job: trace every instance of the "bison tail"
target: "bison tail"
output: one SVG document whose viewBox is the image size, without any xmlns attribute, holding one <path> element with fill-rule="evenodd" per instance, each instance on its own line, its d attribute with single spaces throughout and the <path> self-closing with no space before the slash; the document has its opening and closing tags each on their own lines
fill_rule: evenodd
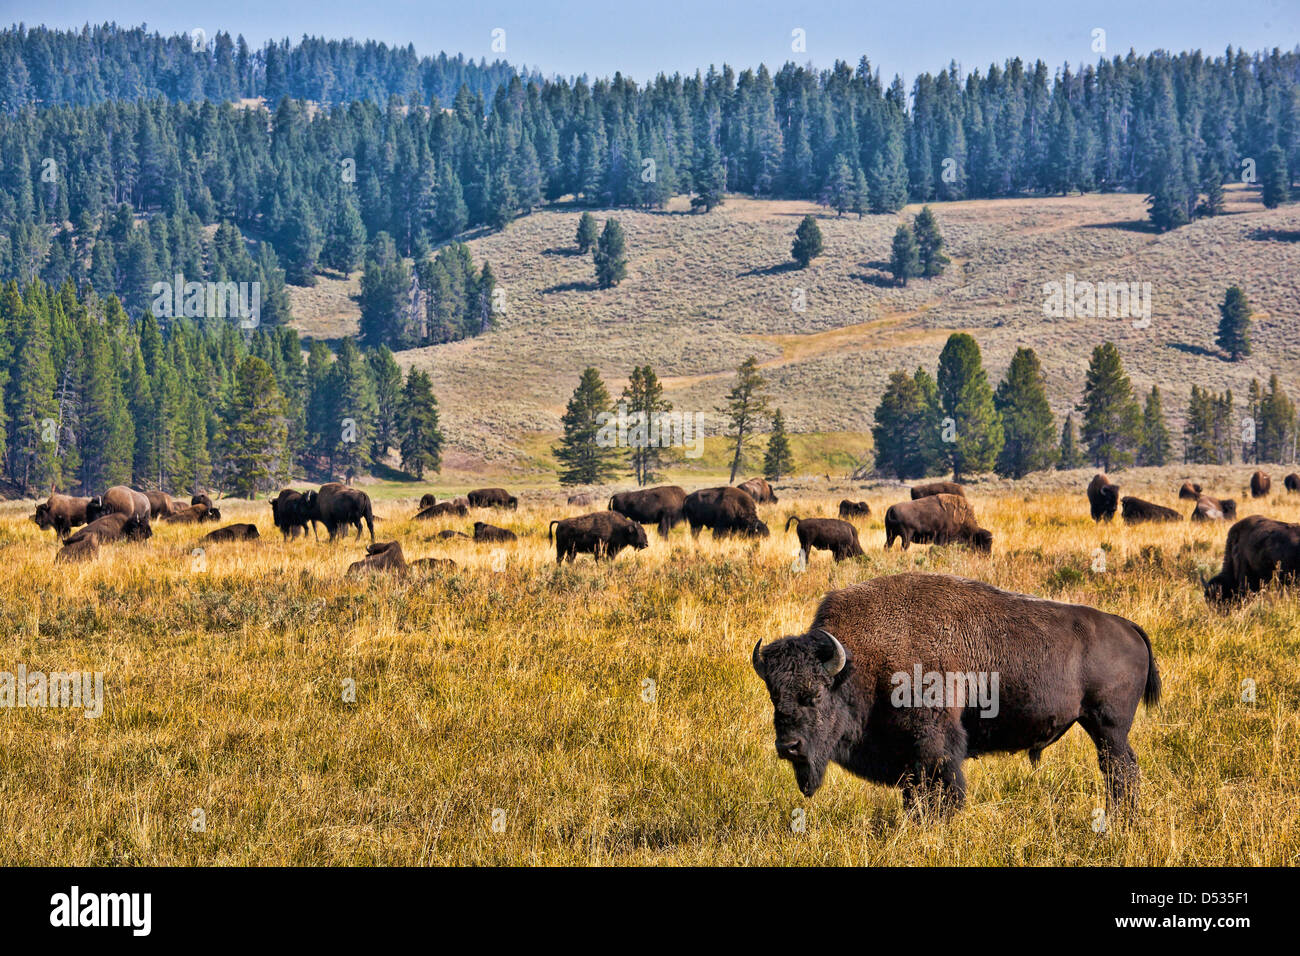
<svg viewBox="0 0 1300 956">
<path fill-rule="evenodd" d="M 550 522 L 548 529 L 548 541 L 553 541 L 553 533 L 555 525 L 559 524 L 559 519 L 555 519 Z"/>
<path fill-rule="evenodd" d="M 788 533 L 790 526 L 793 521 L 797 526 L 800 520 L 797 516 L 792 514 L 788 519 L 784 529 Z"/>
<path fill-rule="evenodd" d="M 1143 696 L 1143 703 L 1148 707 L 1152 707 L 1158 704 L 1161 696 L 1162 686 L 1150 639 L 1146 632 L 1139 625 L 1132 625 L 1145 642 L 1148 653 L 1148 671 Z"/>
<path fill-rule="evenodd" d="M 369 501 L 367 501 L 364 508 L 363 516 L 367 526 L 372 545 L 375 539 L 374 530 L 374 519 L 371 506 Z"/>
</svg>

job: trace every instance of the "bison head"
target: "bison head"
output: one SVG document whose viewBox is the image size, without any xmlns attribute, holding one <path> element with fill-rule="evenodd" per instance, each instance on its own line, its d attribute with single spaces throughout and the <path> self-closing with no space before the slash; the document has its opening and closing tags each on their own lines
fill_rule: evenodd
<svg viewBox="0 0 1300 956">
<path fill-rule="evenodd" d="M 633 523 L 629 529 L 627 535 L 630 545 L 637 550 L 642 550 L 648 548 L 648 539 L 644 527 L 637 523 Z"/>
<path fill-rule="evenodd" d="M 48 503 L 41 503 L 36 506 L 35 514 L 31 518 L 36 524 L 40 528 L 44 530 L 51 527 L 53 523 L 50 514 L 50 507 Z"/>
<path fill-rule="evenodd" d="M 1236 598 L 1236 590 L 1231 581 L 1225 573 L 1221 571 L 1212 578 L 1205 579 L 1203 574 L 1201 579 L 1205 598 L 1208 604 L 1215 606 L 1221 606 L 1227 604 Z"/>
<path fill-rule="evenodd" d="M 215 507 L 210 507 L 200 517 L 200 521 L 217 521 L 221 519 L 221 513 L 219 509 Z"/>
<path fill-rule="evenodd" d="M 150 524 L 138 515 L 134 515 L 123 524 L 122 535 L 129 540 L 143 540 L 152 537 L 152 530 Z"/>
<path fill-rule="evenodd" d="M 751 536 L 765 538 L 770 536 L 769 528 L 764 522 L 756 518 L 748 520 L 744 528 L 744 533 Z"/>
<path fill-rule="evenodd" d="M 990 531 L 981 528 L 976 530 L 972 537 L 972 546 L 977 550 L 984 553 L 991 553 L 992 549 L 993 536 Z"/>
<path fill-rule="evenodd" d="M 774 709 L 775 748 L 779 757 L 793 764 L 797 786 L 805 796 L 811 797 L 820 786 L 828 763 L 832 758 L 851 716 L 849 705 L 839 690 L 850 672 L 851 654 L 833 635 L 821 628 L 806 635 L 782 638 L 763 649 L 761 640 L 755 645 L 752 656 L 753 669 L 765 681 Z"/>
<path fill-rule="evenodd" d="M 88 502 L 86 508 L 86 520 L 88 524 L 108 513 L 108 509 L 105 503 L 103 495 L 92 497 Z"/>
<path fill-rule="evenodd" d="M 1226 519 L 1234 521 L 1237 519 L 1237 502 L 1233 499 L 1226 499 L 1221 501 L 1222 510 Z"/>
</svg>

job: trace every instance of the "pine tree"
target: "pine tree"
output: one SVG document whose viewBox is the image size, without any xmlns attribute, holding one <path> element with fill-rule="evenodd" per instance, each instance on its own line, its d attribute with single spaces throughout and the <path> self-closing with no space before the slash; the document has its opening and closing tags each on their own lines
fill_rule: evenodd
<svg viewBox="0 0 1300 956">
<path fill-rule="evenodd" d="M 939 397 L 935 381 L 924 369 L 918 368 L 912 377 L 902 370 L 891 373 L 886 388 L 874 413 L 873 437 L 876 470 L 901 480 L 927 476 L 944 467 L 944 459 L 940 449 Z"/>
<path fill-rule="evenodd" d="M 1001 419 L 996 408 L 976 340 L 967 333 L 954 333 L 949 338 L 940 356 L 936 379 L 940 400 L 940 407 L 947 420 L 943 424 L 951 429 L 951 437 L 943 436 L 945 448 L 955 481 L 961 481 L 964 476 L 992 470 L 1005 442 Z"/>
<path fill-rule="evenodd" d="M 793 472 L 793 459 L 782 413 L 779 407 L 774 413 L 772 419 L 772 428 L 768 441 L 763 463 L 763 472 L 766 479 L 773 482 Z"/>
<path fill-rule="evenodd" d="M 722 410 L 727 416 L 729 425 L 727 433 L 735 442 L 733 460 L 731 465 L 729 483 L 733 484 L 744 461 L 748 443 L 762 420 L 767 415 L 769 400 L 766 394 L 766 383 L 759 371 L 756 357 L 750 356 L 738 367 L 736 380 L 728 394 L 726 407 Z"/>
<path fill-rule="evenodd" d="M 693 177 L 697 194 L 691 200 L 691 206 L 693 210 L 702 208 L 706 214 L 723 204 L 726 187 L 726 170 L 713 136 L 707 131 L 701 136 L 702 144 L 697 150 Z"/>
<path fill-rule="evenodd" d="M 1224 300 L 1220 307 L 1221 318 L 1216 337 L 1216 344 L 1227 353 L 1232 362 L 1251 354 L 1251 319 L 1252 309 L 1243 291 L 1238 286 L 1232 286 L 1226 291 Z"/>
<path fill-rule="evenodd" d="M 599 232 L 595 217 L 589 212 L 583 212 L 578 223 L 575 239 L 576 248 L 579 253 L 584 255 L 592 249 L 598 238 Z"/>
<path fill-rule="evenodd" d="M 564 433 L 554 454 L 561 465 L 559 480 L 563 485 L 594 485 L 610 480 L 618 475 L 623 454 L 616 441 L 610 441 L 606 430 L 612 416 L 610 396 L 596 368 L 588 367 L 584 371 L 563 416 Z"/>
<path fill-rule="evenodd" d="M 1079 444 L 1079 439 L 1076 427 L 1073 420 L 1072 413 L 1068 413 L 1062 427 L 1057 465 L 1058 470 L 1067 470 L 1082 467 L 1085 463 Z"/>
<path fill-rule="evenodd" d="M 359 266 L 366 241 L 366 231 L 354 200 L 349 196 L 338 203 L 337 207 L 321 252 L 320 260 L 322 265 L 347 275 L 355 271 Z"/>
<path fill-rule="evenodd" d="M 1083 412 L 1082 438 L 1093 464 L 1106 471 L 1131 463 L 1134 450 L 1141 440 L 1141 417 L 1128 375 L 1124 372 L 1118 349 L 1107 341 L 1093 350 L 1086 376 L 1083 398 L 1079 410 Z"/>
<path fill-rule="evenodd" d="M 223 464 L 223 483 L 237 497 L 250 498 L 259 490 L 269 490 L 284 479 L 287 465 L 287 427 L 283 414 L 283 400 L 269 366 L 260 358 L 249 356 L 240 361 L 222 409 L 218 443 Z"/>
<path fill-rule="evenodd" d="M 286 280 L 292 284 L 302 286 L 313 286 L 316 282 L 314 273 L 323 242 L 322 236 L 312 207 L 305 197 L 299 197 L 294 203 L 279 233 L 277 242 L 284 257 Z"/>
<path fill-rule="evenodd" d="M 1290 191 L 1289 187 L 1290 177 L 1288 173 L 1285 152 L 1275 143 L 1265 153 L 1261 167 L 1261 197 L 1264 207 L 1271 209 L 1290 201 Z"/>
<path fill-rule="evenodd" d="M 1171 435 L 1165 419 L 1161 397 L 1158 386 L 1153 385 L 1145 401 L 1142 424 L 1142 441 L 1137 456 L 1137 464 L 1141 466 L 1162 466 L 1168 463 L 1172 450 Z"/>
<path fill-rule="evenodd" d="M 950 261 L 942 250 L 944 240 L 939 230 L 937 221 L 928 205 L 914 218 L 913 228 L 920 265 L 920 275 L 929 278 L 941 275 Z"/>
<path fill-rule="evenodd" d="M 996 470 L 999 475 L 1019 479 L 1031 472 L 1049 468 L 1057 460 L 1058 450 L 1055 443 L 1054 423 L 1046 392 L 1046 383 L 1039 359 L 1032 349 L 1021 347 L 1015 353 L 1004 380 L 999 384 L 994 397 L 994 404 L 1002 420 L 1005 441 L 997 460 Z"/>
<path fill-rule="evenodd" d="M 397 423 L 401 408 L 403 384 L 401 370 L 389 349 L 383 345 L 367 354 L 367 361 L 375 399 L 376 413 L 370 457 L 378 463 L 387 457 L 389 450 L 400 443 Z"/>
<path fill-rule="evenodd" d="M 615 286 L 626 277 L 627 260 L 624 233 L 618 220 L 612 218 L 607 220 L 593 253 L 597 283 L 600 288 L 605 289 Z"/>
<path fill-rule="evenodd" d="M 897 282 L 905 287 L 909 279 L 921 274 L 919 251 L 912 228 L 904 222 L 898 226 L 893 239 L 890 262 L 890 270 Z"/>
<path fill-rule="evenodd" d="M 835 210 L 838 218 L 842 218 L 844 212 L 851 208 L 854 202 L 854 177 L 845 157 L 841 155 L 836 157 L 822 192 L 820 202 L 824 205 Z"/>
<path fill-rule="evenodd" d="M 368 368 L 353 340 L 346 337 L 341 343 L 334 362 L 330 367 L 326 384 L 331 400 L 330 410 L 335 434 L 329 453 L 332 468 L 350 482 L 353 477 L 364 472 L 373 462 L 371 455 L 377 411 L 374 391 Z"/>
<path fill-rule="evenodd" d="M 632 370 L 628 386 L 624 389 L 621 401 L 626 407 L 628 417 L 633 423 L 633 430 L 628 439 L 630 463 L 638 486 L 644 486 L 657 478 L 662 465 L 662 445 L 650 441 L 652 435 L 663 435 L 657 423 L 658 416 L 672 410 L 672 404 L 663 398 L 663 387 L 649 364 Z"/>
<path fill-rule="evenodd" d="M 801 222 L 797 230 L 791 253 L 795 261 L 799 263 L 800 268 L 806 268 L 814 257 L 820 255 L 823 249 L 823 243 L 821 231 L 813 216 L 807 214 Z"/>
<path fill-rule="evenodd" d="M 422 480 L 427 471 L 440 471 L 443 439 L 439 424 L 439 412 L 430 377 L 426 372 L 411 368 L 408 373 L 397 418 L 397 431 L 403 469 Z"/>
</svg>

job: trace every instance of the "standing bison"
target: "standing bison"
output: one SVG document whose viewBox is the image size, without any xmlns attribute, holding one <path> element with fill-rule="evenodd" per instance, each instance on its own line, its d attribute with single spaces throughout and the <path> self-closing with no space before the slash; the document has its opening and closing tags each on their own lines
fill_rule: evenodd
<svg viewBox="0 0 1300 956">
<path fill-rule="evenodd" d="M 1092 479 L 1087 488 L 1087 495 L 1090 505 L 1091 517 L 1096 522 L 1112 520 L 1119 505 L 1119 486 L 1112 483 L 1106 475 L 1099 473 Z"/>
<path fill-rule="evenodd" d="M 911 487 L 910 494 L 912 500 L 943 494 L 947 494 L 965 497 L 964 487 L 957 483 L 950 481 L 939 481 Z"/>
<path fill-rule="evenodd" d="M 812 518 L 802 519 L 792 515 L 787 521 L 786 528 L 787 534 L 791 523 L 795 524 L 796 533 L 805 556 L 810 557 L 813 549 L 830 550 L 836 562 L 866 554 L 860 545 L 856 527 L 846 521 L 833 518 Z"/>
<path fill-rule="evenodd" d="M 551 522 L 548 528 L 548 539 L 553 535 L 556 547 L 556 563 L 572 562 L 578 553 L 590 553 L 598 563 L 605 556 L 613 560 L 623 549 L 631 547 L 639 551 L 649 546 L 644 528 L 638 523 L 617 512 L 604 511 Z"/>
<path fill-rule="evenodd" d="M 902 788 L 905 807 L 935 805 L 946 812 L 960 808 L 965 797 L 964 759 L 990 753 L 1027 751 L 1032 763 L 1077 722 L 1093 740 L 1107 788 L 1108 806 L 1136 810 L 1139 767 L 1127 737 L 1139 702 L 1156 705 L 1162 688 L 1150 641 L 1140 625 L 1084 605 L 1059 603 L 997 589 L 985 583 L 949 575 L 910 573 L 883 577 L 831 592 L 823 599 L 807 633 L 753 646 L 752 664 L 773 702 L 776 755 L 792 764 L 798 789 L 809 798 L 818 790 L 830 761 L 871 782 Z"/>
<path fill-rule="evenodd" d="M 660 538 L 666 538 L 672 528 L 684 520 L 686 493 L 680 486 L 665 485 L 647 489 L 617 493 L 609 500 L 609 510 L 616 512 L 642 525 L 656 525 Z"/>
<path fill-rule="evenodd" d="M 1285 583 L 1294 583 L 1300 575 L 1300 524 L 1282 522 L 1253 514 L 1235 523 L 1227 534 L 1222 569 L 1211 579 L 1202 581 L 1206 600 L 1213 605 L 1221 605 L 1244 598 L 1248 592 L 1256 592 L 1276 574 Z"/>
<path fill-rule="evenodd" d="M 725 486 L 699 490 L 686 497 L 683 508 L 693 538 L 697 538 L 701 528 L 711 528 L 716 539 L 735 535 L 751 537 L 769 537 L 769 528 L 758 518 L 755 501 L 749 494 L 735 487 Z"/>
<path fill-rule="evenodd" d="M 148 496 L 129 487 L 120 485 L 109 488 L 103 495 L 90 499 L 86 508 L 86 517 L 88 522 L 93 521 L 102 516 L 113 513 L 139 517 L 147 524 L 150 519 L 152 511 Z"/>
<path fill-rule="evenodd" d="M 364 492 L 337 482 L 323 484 L 316 494 L 310 518 L 321 522 L 327 530 L 330 542 L 334 541 L 340 529 L 345 537 L 349 526 L 355 527 L 358 541 L 361 537 L 363 520 L 367 526 L 372 545 L 374 541 L 374 522 L 370 497 Z"/>
<path fill-rule="evenodd" d="M 517 510 L 518 499 L 510 494 L 503 488 L 485 488 L 469 491 L 467 497 L 469 506 L 477 508 L 505 508 L 509 510 Z"/>
<path fill-rule="evenodd" d="M 871 512 L 869 503 L 865 501 L 861 501 L 855 502 L 848 499 L 843 499 L 839 505 L 839 517 L 844 518 L 859 516 L 863 517 L 870 516 Z"/>
<path fill-rule="evenodd" d="M 73 527 L 77 527 L 87 523 L 87 507 L 92 499 L 52 493 L 46 501 L 37 505 L 32 519 L 41 530 L 53 529 L 58 539 L 66 537 Z"/>
<path fill-rule="evenodd" d="M 1173 509 L 1163 506 L 1132 496 L 1126 496 L 1121 500 L 1123 520 L 1128 524 L 1151 522 L 1170 522 L 1183 520 L 1182 515 Z"/>
<path fill-rule="evenodd" d="M 280 530 L 284 539 L 296 538 L 300 532 L 305 536 L 309 523 L 313 533 L 318 541 L 316 525 L 316 491 L 301 492 L 287 488 L 281 490 L 277 497 L 270 502 L 273 514 L 273 524 Z"/>
<path fill-rule="evenodd" d="M 1253 498 L 1259 498 L 1268 496 L 1271 489 L 1271 479 L 1265 472 L 1258 470 L 1251 475 L 1250 482 L 1250 491 Z"/>
<path fill-rule="evenodd" d="M 778 499 L 770 483 L 762 477 L 754 477 L 736 486 L 747 493 L 758 503 L 776 503 Z"/>
<path fill-rule="evenodd" d="M 972 507 L 964 497 L 946 494 L 938 494 L 895 504 L 887 510 L 884 520 L 886 536 L 885 549 L 890 549 L 895 538 L 901 539 L 901 549 L 906 551 L 911 543 L 931 543 L 941 545 L 960 543 L 989 554 L 992 548 L 992 533 L 978 526 Z"/>
<path fill-rule="evenodd" d="M 148 491 L 144 493 L 150 505 L 151 518 L 160 518 L 171 514 L 181 508 L 167 493 L 160 491 Z"/>
<path fill-rule="evenodd" d="M 1300 493 L 1300 474 L 1292 473 L 1284 477 L 1284 486 L 1287 492 Z"/>
</svg>

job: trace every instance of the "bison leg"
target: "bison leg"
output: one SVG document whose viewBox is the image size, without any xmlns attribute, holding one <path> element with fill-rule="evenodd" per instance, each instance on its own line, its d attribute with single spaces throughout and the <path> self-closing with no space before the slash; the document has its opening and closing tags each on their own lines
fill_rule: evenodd
<svg viewBox="0 0 1300 956">
<path fill-rule="evenodd" d="M 660 538 L 667 538 L 671 529 L 671 524 L 667 515 L 661 517 L 658 523 L 657 531 Z"/>
<path fill-rule="evenodd" d="M 1133 815 L 1137 809 L 1139 781 L 1137 758 L 1128 741 L 1129 723 L 1110 722 L 1098 717 L 1081 717 L 1079 721 L 1093 741 L 1097 749 L 1099 765 L 1107 788 L 1107 815 L 1113 818 L 1123 819 Z"/>
<path fill-rule="evenodd" d="M 960 758 L 949 757 L 937 764 L 919 767 L 906 779 L 903 789 L 903 803 L 905 812 L 917 811 L 924 815 L 946 816 L 959 810 L 965 805 L 966 784 Z"/>
</svg>

